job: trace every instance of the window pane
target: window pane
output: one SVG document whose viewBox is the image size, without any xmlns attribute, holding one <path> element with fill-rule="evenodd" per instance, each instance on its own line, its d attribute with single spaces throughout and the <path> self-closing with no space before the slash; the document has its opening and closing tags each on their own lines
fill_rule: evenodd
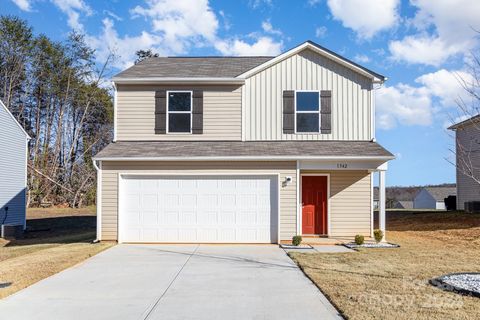
<svg viewBox="0 0 480 320">
<path fill-rule="evenodd" d="M 191 109 L 191 93 L 189 92 L 170 92 L 168 98 L 169 98 L 168 103 L 169 112 L 170 111 L 190 111 Z"/>
<path fill-rule="evenodd" d="M 297 128 L 297 132 L 319 132 L 319 114 L 317 113 L 297 113 Z"/>
<path fill-rule="evenodd" d="M 191 126 L 191 122 L 190 120 L 191 114 L 179 113 L 175 113 L 173 114 L 169 114 L 169 132 L 185 132 L 190 133 Z"/>
<path fill-rule="evenodd" d="M 296 95 L 296 103 L 297 111 L 318 111 L 319 109 L 319 93 L 317 92 L 297 92 Z"/>
</svg>

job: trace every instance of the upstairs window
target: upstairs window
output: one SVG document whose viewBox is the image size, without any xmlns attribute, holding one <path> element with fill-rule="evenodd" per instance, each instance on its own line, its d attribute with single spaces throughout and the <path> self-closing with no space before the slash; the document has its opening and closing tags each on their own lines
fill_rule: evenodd
<svg viewBox="0 0 480 320">
<path fill-rule="evenodd" d="M 318 91 L 296 91 L 295 96 L 295 118 L 296 124 L 295 128 L 297 133 L 320 133 L 320 95 Z"/>
<path fill-rule="evenodd" d="M 192 91 L 167 91 L 167 123 L 168 133 L 191 133 L 192 123 Z"/>
</svg>

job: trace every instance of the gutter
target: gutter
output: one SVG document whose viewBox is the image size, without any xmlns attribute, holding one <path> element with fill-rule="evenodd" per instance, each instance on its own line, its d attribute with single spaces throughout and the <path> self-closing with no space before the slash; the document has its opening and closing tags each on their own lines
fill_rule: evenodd
<svg viewBox="0 0 480 320">
<path fill-rule="evenodd" d="M 240 85 L 245 83 L 245 79 L 233 78 L 228 78 L 214 77 L 216 78 L 208 77 L 155 77 L 135 78 L 113 77 L 113 82 L 117 84 L 198 84 L 217 84 L 221 85 L 232 84 L 238 84 Z"/>
<path fill-rule="evenodd" d="M 347 156 L 343 157 L 339 156 L 306 156 L 302 157 L 296 156 L 233 156 L 229 157 L 225 156 L 211 157 L 206 156 L 186 157 L 170 157 L 102 157 L 94 158 L 94 161 L 167 161 L 255 161 L 265 161 L 280 160 L 287 161 L 310 160 L 336 160 L 340 161 L 351 160 L 383 161 L 387 161 L 395 159 L 395 156 Z"/>
</svg>

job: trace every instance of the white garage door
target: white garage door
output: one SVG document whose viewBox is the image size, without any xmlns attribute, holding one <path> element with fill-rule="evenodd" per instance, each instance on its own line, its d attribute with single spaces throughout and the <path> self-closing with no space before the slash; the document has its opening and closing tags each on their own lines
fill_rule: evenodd
<svg viewBox="0 0 480 320">
<path fill-rule="evenodd" d="M 215 243 L 276 243 L 277 239 L 278 193 L 276 176 L 151 176 L 123 176 L 120 185 L 119 242 L 160 242 Z"/>
</svg>

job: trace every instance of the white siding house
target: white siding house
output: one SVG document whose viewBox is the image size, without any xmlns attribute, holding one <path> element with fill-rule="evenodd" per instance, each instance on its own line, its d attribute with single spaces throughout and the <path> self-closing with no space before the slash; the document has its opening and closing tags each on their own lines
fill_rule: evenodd
<svg viewBox="0 0 480 320">
<path fill-rule="evenodd" d="M 444 199 L 452 195 L 453 197 L 456 193 L 455 187 L 428 187 L 420 190 L 417 194 L 414 199 L 413 204 L 414 209 L 427 209 L 446 210 L 446 205 L 445 207 Z"/>
<path fill-rule="evenodd" d="M 0 100 L 0 172 L 1 176 L 0 191 L 0 224 L 21 225 L 25 228 L 26 224 L 26 196 L 27 162 L 27 152 L 29 136 L 2 102 Z"/>
</svg>

